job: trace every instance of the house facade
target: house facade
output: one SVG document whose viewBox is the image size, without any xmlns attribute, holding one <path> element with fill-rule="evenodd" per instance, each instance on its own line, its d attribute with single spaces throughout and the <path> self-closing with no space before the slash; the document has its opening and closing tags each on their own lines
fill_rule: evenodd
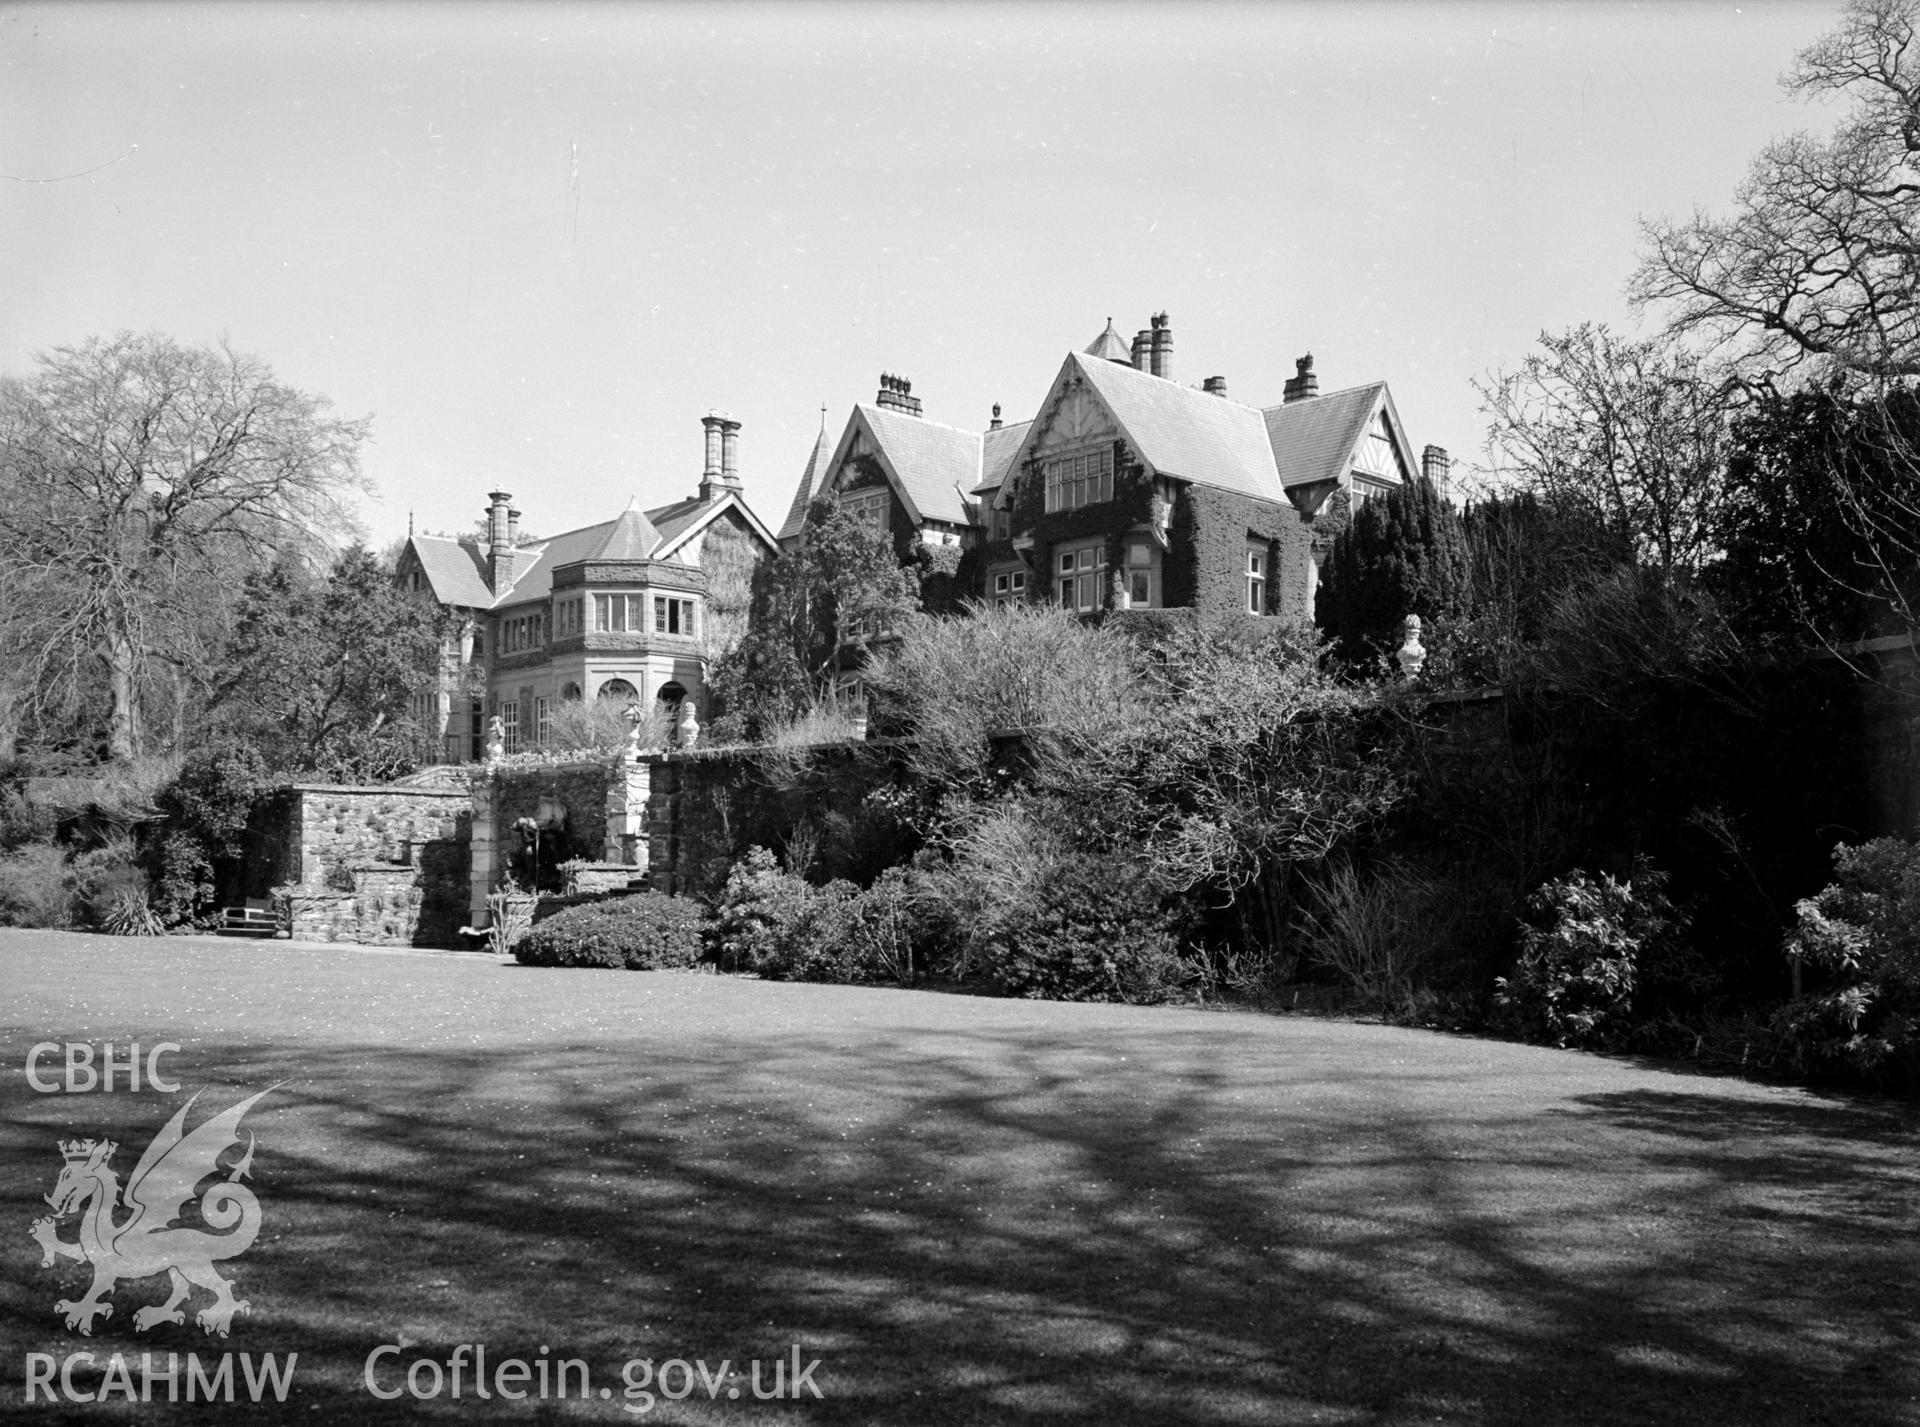
<svg viewBox="0 0 1920 1427">
<path fill-rule="evenodd" d="M 1174 380 L 1172 322 L 1161 312 L 1128 343 L 1110 323 L 1087 349 L 1068 353 L 1032 420 L 1003 424 L 998 406 L 986 431 L 972 431 L 931 422 L 904 379 L 883 376 L 877 399 L 855 407 L 836 441 L 822 435 L 780 533 L 784 544 L 799 539 L 811 500 L 825 493 L 858 518 L 890 532 L 902 552 L 915 543 L 966 551 L 958 567 L 965 592 L 991 602 L 1048 601 L 1082 613 L 1117 608 L 1192 608 L 1213 613 L 1310 620 L 1320 565 L 1351 502 L 1374 498 L 1413 478 L 1417 469 L 1444 483 L 1447 452 L 1431 445 L 1417 462 L 1385 381 L 1321 394 L 1310 354 L 1300 359 L 1277 404 L 1252 407 L 1229 398 L 1221 376 L 1191 388 Z"/>
<path fill-rule="evenodd" d="M 646 511 L 635 500 L 611 520 L 544 539 L 523 541 L 509 493 L 490 493 L 484 539 L 411 535 L 396 568 L 402 585 L 428 594 L 458 615 L 458 635 L 448 643 L 438 687 L 420 694 L 416 716 L 440 733 L 444 759 L 454 763 L 483 757 L 490 719 L 499 717 L 508 752 L 542 744 L 558 705 L 578 699 L 611 699 L 625 705 L 691 701 L 700 719 L 707 716 L 706 674 L 712 659 L 743 630 L 753 570 L 777 551 L 775 535 L 746 504 L 737 465 L 739 422 L 717 414 L 705 417 L 706 466 L 694 497 Z"/>
</svg>

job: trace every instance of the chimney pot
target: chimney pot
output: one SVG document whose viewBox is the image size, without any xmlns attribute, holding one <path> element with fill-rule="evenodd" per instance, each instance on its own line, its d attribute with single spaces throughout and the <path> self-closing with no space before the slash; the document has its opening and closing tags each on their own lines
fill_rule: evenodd
<svg viewBox="0 0 1920 1427">
<path fill-rule="evenodd" d="M 908 379 L 889 373 L 883 373 L 875 403 L 879 407 L 900 412 L 904 414 L 918 416 L 921 411 L 921 401 L 911 396 L 911 383 Z"/>
<path fill-rule="evenodd" d="M 1002 404 L 995 402 L 992 407 L 992 415 L 990 429 L 997 430 L 1002 428 Z"/>
<path fill-rule="evenodd" d="M 1227 393 L 1227 385 L 1225 376 L 1217 375 L 1204 379 L 1203 388 L 1207 393 L 1224 398 Z"/>
<path fill-rule="evenodd" d="M 1151 337 L 1150 357 L 1152 375 L 1170 380 L 1173 376 L 1173 339 L 1169 315 L 1163 311 L 1152 315 L 1150 331 Z"/>
</svg>

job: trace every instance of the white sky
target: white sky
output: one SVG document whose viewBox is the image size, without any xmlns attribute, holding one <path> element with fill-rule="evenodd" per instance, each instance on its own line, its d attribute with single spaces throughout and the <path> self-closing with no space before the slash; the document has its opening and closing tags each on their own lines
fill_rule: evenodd
<svg viewBox="0 0 1920 1427">
<path fill-rule="evenodd" d="M 982 4 L 0 4 L 0 370 L 25 371 L 35 351 L 124 328 L 231 343 L 268 359 L 283 380 L 376 420 L 365 463 L 381 494 L 366 516 L 374 537 L 468 526 L 500 485 L 543 535 L 691 494 L 702 465 L 701 415 L 723 408 L 742 420 L 741 463 L 750 503 L 777 526 L 827 407 L 835 433 L 885 370 L 908 376 L 930 419 L 980 429 L 999 400 L 1009 421 L 1030 416 L 1067 349 L 1088 345 L 1111 315 L 1126 336 L 1168 310 L 1180 381 L 1224 373 L 1233 399 L 1270 405 L 1300 352 L 1313 351 L 1323 391 L 1385 377 L 1413 439 L 1479 460 L 1485 432 L 1470 379 L 1520 359 L 1539 330 L 1591 319 L 1633 325 L 1621 296 L 1641 215 L 1725 206 L 1751 155 L 1771 135 L 1828 121 L 1776 86 L 1795 53 L 1834 23 L 1834 5 L 1800 3 L 986 5 Z"/>
</svg>

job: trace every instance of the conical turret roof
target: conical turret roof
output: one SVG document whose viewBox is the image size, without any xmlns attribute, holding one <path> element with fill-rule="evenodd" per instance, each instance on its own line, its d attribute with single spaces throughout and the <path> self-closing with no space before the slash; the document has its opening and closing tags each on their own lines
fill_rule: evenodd
<svg viewBox="0 0 1920 1427">
<path fill-rule="evenodd" d="M 632 560 L 649 558 L 660 541 L 660 533 L 634 499 L 618 518 L 611 523 L 602 542 L 587 558 L 609 560 Z"/>
<path fill-rule="evenodd" d="M 1131 344 L 1116 331 L 1110 316 L 1105 329 L 1085 351 L 1087 355 L 1128 365 L 1132 364 Z"/>
</svg>

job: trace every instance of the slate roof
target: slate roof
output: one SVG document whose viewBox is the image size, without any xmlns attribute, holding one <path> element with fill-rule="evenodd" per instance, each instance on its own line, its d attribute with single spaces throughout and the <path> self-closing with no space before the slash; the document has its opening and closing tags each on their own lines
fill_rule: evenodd
<svg viewBox="0 0 1920 1427">
<path fill-rule="evenodd" d="M 782 542 L 797 536 L 805 522 L 805 515 L 831 460 L 835 443 L 823 423 L 822 428 L 801 475 L 800 481 L 777 537 Z"/>
<path fill-rule="evenodd" d="M 1264 409 L 1263 416 L 1273 455 L 1283 482 L 1288 487 L 1344 477 L 1352 452 L 1366 430 L 1386 390 L 1385 382 L 1376 382 Z"/>
<path fill-rule="evenodd" d="M 534 555 L 532 563 L 519 571 L 512 586 L 497 598 L 489 601 L 489 607 L 503 607 L 546 598 L 551 594 L 553 574 L 558 567 L 593 558 L 646 558 L 634 555 L 605 556 L 601 553 L 625 516 L 558 535 L 520 553 Z M 633 548 L 641 537 L 629 527 L 622 548 Z M 631 505 L 628 513 L 647 518 Z"/>
<path fill-rule="evenodd" d="M 1132 365 L 1131 343 L 1117 332 L 1110 316 L 1105 329 L 1085 351 L 1089 356 Z"/>
<path fill-rule="evenodd" d="M 646 513 L 655 527 L 659 538 L 653 549 L 657 550 L 673 542 L 700 518 L 699 517 L 711 507 L 696 495 Z"/>
<path fill-rule="evenodd" d="M 487 584 L 485 555 L 451 538 L 423 535 L 410 536 L 409 543 L 437 600 L 444 605 L 472 608 L 484 608 L 492 605 L 493 595 Z"/>
<path fill-rule="evenodd" d="M 962 492 L 971 490 L 980 480 L 982 439 L 979 433 L 961 430 L 875 406 L 861 405 L 855 409 L 862 416 L 918 518 L 965 524 L 970 520 Z"/>
<path fill-rule="evenodd" d="M 970 493 L 978 495 L 990 493 L 1004 483 L 1007 474 L 1033 422 L 1030 420 L 1007 424 L 982 434 L 982 467 L 981 478 Z"/>
<path fill-rule="evenodd" d="M 623 513 L 612 522 L 598 549 L 586 558 L 605 560 L 635 560 L 648 558 L 662 541 L 661 532 L 633 499 Z"/>
<path fill-rule="evenodd" d="M 1109 408 L 1131 444 L 1158 473 L 1273 501 L 1285 498 L 1263 412 L 1258 409 L 1076 351 L 1068 356 L 1069 367 L 1080 372 Z"/>
</svg>

